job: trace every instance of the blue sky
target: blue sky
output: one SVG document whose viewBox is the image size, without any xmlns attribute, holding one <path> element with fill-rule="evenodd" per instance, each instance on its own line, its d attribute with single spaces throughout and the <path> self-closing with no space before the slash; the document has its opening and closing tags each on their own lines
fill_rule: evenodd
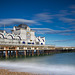
<svg viewBox="0 0 75 75">
<path fill-rule="evenodd" d="M 6 29 L 9 33 L 9 31 L 13 26 L 21 24 L 21 23 L 26 24 L 32 28 L 32 29 L 36 31 L 36 36 L 45 36 L 46 38 L 46 44 L 52 44 L 58 46 L 75 46 L 75 0 L 0 0 L 0 29 L 3 29 L 5 23 L 5 28 L 9 28 L 9 30 L 7 29 Z"/>
</svg>

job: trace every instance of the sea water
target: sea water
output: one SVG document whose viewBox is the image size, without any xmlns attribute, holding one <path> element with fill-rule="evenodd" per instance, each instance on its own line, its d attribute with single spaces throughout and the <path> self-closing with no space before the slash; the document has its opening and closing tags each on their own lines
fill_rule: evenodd
<svg viewBox="0 0 75 75">
<path fill-rule="evenodd" d="M 15 57 L 15 59 L 5 60 L 0 60 L 0 67 L 2 67 L 6 69 L 10 69 L 12 71 L 27 72 L 35 73 L 39 73 L 44 75 L 48 75 L 46 74 L 51 75 L 75 75 L 75 53 L 58 53 L 60 54 L 55 54 L 48 56 L 42 56 L 34 57 L 24 58 L 20 58 L 16 59 Z"/>
</svg>

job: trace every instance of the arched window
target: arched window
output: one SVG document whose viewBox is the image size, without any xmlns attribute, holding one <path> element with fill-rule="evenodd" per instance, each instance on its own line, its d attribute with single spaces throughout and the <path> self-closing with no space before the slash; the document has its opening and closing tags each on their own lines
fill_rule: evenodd
<svg viewBox="0 0 75 75">
<path fill-rule="evenodd" d="M 20 36 L 16 36 L 20 38 L 18 39 L 21 40 L 21 37 Z"/>
<path fill-rule="evenodd" d="M 12 35 L 8 35 L 7 39 L 8 38 L 9 39 L 13 39 L 13 36 Z"/>
<path fill-rule="evenodd" d="M 2 34 L 0 34 L 0 38 L 4 38 L 4 35 Z"/>
<path fill-rule="evenodd" d="M 18 36 L 15 36 L 14 39 L 16 40 L 20 40 L 22 39 Z"/>
<path fill-rule="evenodd" d="M 42 39 L 43 41 L 44 43 L 44 39 Z"/>
<path fill-rule="evenodd" d="M 39 41 L 41 40 L 39 39 L 38 39 Z"/>
</svg>

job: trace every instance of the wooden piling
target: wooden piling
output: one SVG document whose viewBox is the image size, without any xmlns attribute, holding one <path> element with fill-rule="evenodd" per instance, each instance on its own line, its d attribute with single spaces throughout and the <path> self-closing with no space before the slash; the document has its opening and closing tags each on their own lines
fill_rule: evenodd
<svg viewBox="0 0 75 75">
<path fill-rule="evenodd" d="M 16 59 L 18 56 L 18 50 L 16 50 Z"/>
<path fill-rule="evenodd" d="M 37 55 L 39 56 L 40 55 L 39 50 L 36 50 Z"/>
<path fill-rule="evenodd" d="M 34 56 L 34 50 L 32 50 L 32 56 Z"/>
<path fill-rule="evenodd" d="M 28 55 L 27 54 L 27 50 L 24 50 L 24 56 Z"/>
<path fill-rule="evenodd" d="M 31 51 L 29 49 L 28 54 L 30 57 L 31 55 Z"/>
<path fill-rule="evenodd" d="M 6 60 L 8 57 L 8 49 L 7 51 L 6 49 L 5 54 Z"/>
</svg>

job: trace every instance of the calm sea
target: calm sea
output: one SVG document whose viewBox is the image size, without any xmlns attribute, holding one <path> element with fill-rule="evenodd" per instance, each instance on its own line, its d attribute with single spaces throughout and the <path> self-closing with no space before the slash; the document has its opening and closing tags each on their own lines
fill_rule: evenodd
<svg viewBox="0 0 75 75">
<path fill-rule="evenodd" d="M 25 72 L 40 73 L 44 74 L 48 75 L 46 74 L 53 75 L 75 75 L 75 53 L 61 53 L 59 54 L 55 54 L 48 56 L 42 56 L 34 57 L 22 58 L 14 59 L 4 60 L 0 60 L 0 67 L 7 68 L 5 69 L 10 69 L 12 71 L 16 71 Z"/>
</svg>

